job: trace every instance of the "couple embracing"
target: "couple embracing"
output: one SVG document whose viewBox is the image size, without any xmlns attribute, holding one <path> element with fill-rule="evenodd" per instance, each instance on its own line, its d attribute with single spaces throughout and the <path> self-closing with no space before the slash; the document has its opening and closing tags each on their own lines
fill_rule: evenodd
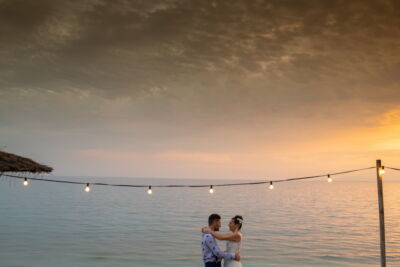
<svg viewBox="0 0 400 267">
<path fill-rule="evenodd" d="M 229 225 L 229 230 L 233 233 L 223 234 L 218 232 L 221 226 L 221 216 L 217 214 L 211 214 L 208 219 L 209 226 L 202 228 L 203 235 L 201 241 L 203 260 L 205 267 L 221 267 L 221 260 L 224 259 L 224 267 L 242 267 L 240 260 L 240 252 L 242 237 L 241 230 L 243 222 L 243 216 L 237 215 L 230 220 Z M 227 241 L 226 246 L 226 251 L 221 251 L 218 246 L 216 239 L 221 240 Z"/>
</svg>

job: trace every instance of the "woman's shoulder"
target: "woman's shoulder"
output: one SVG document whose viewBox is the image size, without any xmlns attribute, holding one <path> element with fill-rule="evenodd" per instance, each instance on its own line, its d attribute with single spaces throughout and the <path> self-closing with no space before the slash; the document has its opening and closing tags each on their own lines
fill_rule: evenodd
<svg viewBox="0 0 400 267">
<path fill-rule="evenodd" d="M 236 240 L 234 241 L 239 242 L 243 239 L 243 236 L 241 232 L 237 232 L 235 235 L 235 238 Z"/>
</svg>

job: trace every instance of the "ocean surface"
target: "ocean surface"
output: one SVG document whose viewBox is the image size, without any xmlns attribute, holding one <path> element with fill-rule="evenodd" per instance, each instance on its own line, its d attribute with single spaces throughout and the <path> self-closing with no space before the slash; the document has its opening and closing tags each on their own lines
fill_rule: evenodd
<svg viewBox="0 0 400 267">
<path fill-rule="evenodd" d="M 54 267 L 73 266 L 92 267 L 111 266 L 115 267 L 134 266 L 142 267 L 153 266 L 202 266 L 200 246 L 200 228 L 206 225 L 209 213 L 218 213 L 222 215 L 222 232 L 227 232 L 229 219 L 236 214 L 244 216 L 242 262 L 244 267 L 273 266 L 380 266 L 379 226 L 376 182 L 348 182 L 304 181 L 276 184 L 274 190 L 269 190 L 267 185 L 257 185 L 237 187 L 216 187 L 214 195 L 209 194 L 207 188 L 153 188 L 153 196 L 146 195 L 147 188 L 127 188 L 96 186 L 87 194 L 80 185 L 31 181 L 28 187 L 21 186 L 22 180 L 2 177 L 0 183 L 0 267 Z M 400 183 L 384 183 L 387 254 L 388 266 L 400 266 Z M 212 182 L 205 180 L 161 179 L 97 178 L 89 181 L 135 184 L 206 184 Z M 226 246 L 220 242 L 221 249 Z M 224 180 L 216 182 L 229 182 Z"/>
</svg>

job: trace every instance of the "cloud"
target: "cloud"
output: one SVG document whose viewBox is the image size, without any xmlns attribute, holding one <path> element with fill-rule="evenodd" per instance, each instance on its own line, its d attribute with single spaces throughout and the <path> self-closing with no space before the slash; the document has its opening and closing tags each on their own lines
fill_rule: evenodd
<svg viewBox="0 0 400 267">
<path fill-rule="evenodd" d="M 10 56 L 4 58 L 3 68 L 10 72 L 0 79 L 4 88 L 23 87 L 63 90 L 77 87 L 91 90 L 111 96 L 118 94 L 137 95 L 156 87 L 166 86 L 171 88 L 184 87 L 188 81 L 196 79 L 198 73 L 205 79 L 218 82 L 220 76 L 225 75 L 232 79 L 239 74 L 248 77 L 261 77 L 264 82 L 271 81 L 276 88 L 287 82 L 294 90 L 300 90 L 298 83 L 308 84 L 317 79 L 318 84 L 328 86 L 336 80 L 339 91 L 348 90 L 341 82 L 347 84 L 365 78 L 376 79 L 398 64 L 399 58 L 393 50 L 399 42 L 398 19 L 393 8 L 397 5 L 396 1 L 359 1 L 343 4 L 340 0 L 328 3 L 286 1 L 285 3 L 273 1 L 235 1 L 235 4 L 218 1 L 213 3 L 194 1 L 169 1 L 165 2 L 87 1 L 81 3 L 8 1 L 3 1 L 0 8 L 3 12 L 2 21 L 3 51 Z M 272 89 L 268 86 L 264 89 L 268 92 Z M 316 96 L 322 94 L 314 90 Z M 378 34 L 381 38 L 373 38 Z"/>
<path fill-rule="evenodd" d="M 184 162 L 197 159 L 203 164 L 208 160 L 227 164 L 239 164 L 239 158 L 255 168 L 251 160 L 261 163 L 272 149 L 272 160 L 285 163 L 285 153 L 290 155 L 290 148 L 313 143 L 315 139 L 326 140 L 350 127 L 365 129 L 374 124 L 367 120 L 397 108 L 400 97 L 400 82 L 398 76 L 400 69 L 400 18 L 397 13 L 400 7 L 398 1 L 300 1 L 296 0 L 282 1 L 123 1 L 88 0 L 77 2 L 55 1 L 20 1 L 2 0 L 0 5 L 0 126 L 2 139 L 19 149 L 34 143 L 41 148 L 50 141 L 54 150 L 120 151 L 142 155 L 153 154 Z M 242 152 L 248 159 L 237 157 Z"/>
<path fill-rule="evenodd" d="M 200 162 L 213 163 L 218 163 L 229 162 L 231 157 L 227 154 L 205 153 L 190 153 L 183 151 L 167 151 L 156 155 L 156 157 L 164 160 L 173 161 L 190 161 L 194 163 Z"/>
</svg>

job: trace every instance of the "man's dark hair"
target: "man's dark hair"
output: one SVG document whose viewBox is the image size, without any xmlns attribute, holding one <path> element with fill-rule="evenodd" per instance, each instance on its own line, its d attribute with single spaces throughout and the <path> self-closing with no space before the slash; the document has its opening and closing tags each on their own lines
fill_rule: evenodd
<svg viewBox="0 0 400 267">
<path fill-rule="evenodd" d="M 221 218 L 222 217 L 218 214 L 211 214 L 208 219 L 209 226 L 212 225 L 215 220 L 220 220 Z"/>
</svg>

